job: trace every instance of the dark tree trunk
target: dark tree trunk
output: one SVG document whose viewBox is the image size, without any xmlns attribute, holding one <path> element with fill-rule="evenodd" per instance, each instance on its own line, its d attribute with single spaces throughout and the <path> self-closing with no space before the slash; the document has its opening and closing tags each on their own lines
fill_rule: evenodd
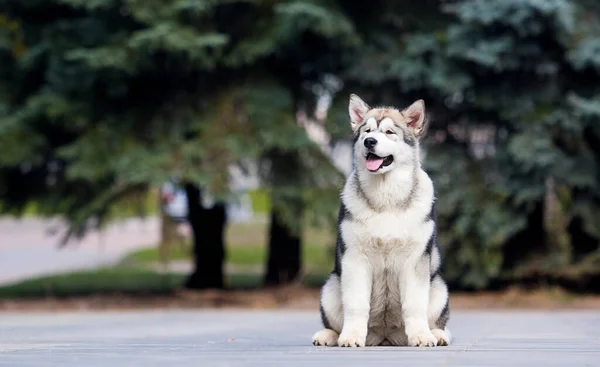
<svg viewBox="0 0 600 367">
<path fill-rule="evenodd" d="M 195 269 L 186 282 L 186 287 L 192 289 L 224 288 L 224 283 L 223 266 L 225 257 L 224 240 L 224 232 L 226 221 L 226 215 L 225 206 L 219 203 L 210 209 L 203 208 L 201 204 L 201 193 L 198 187 L 191 184 L 186 184 L 185 188 L 188 200 L 188 216 L 189 222 L 193 231 Z"/>
<path fill-rule="evenodd" d="M 301 224 L 303 212 L 303 203 L 300 184 L 301 180 L 299 176 L 300 166 L 300 158 L 297 153 L 283 152 L 274 149 L 268 156 L 271 163 L 273 188 L 271 194 L 271 219 L 269 233 L 268 261 L 266 270 L 265 285 L 272 286 L 287 284 L 297 280 L 301 267 Z"/>
<path fill-rule="evenodd" d="M 286 224 L 282 222 L 275 210 L 272 210 L 269 238 L 269 248 L 267 270 L 265 281 L 265 285 L 270 286 L 280 285 L 292 282 L 297 279 L 300 271 L 301 261 L 300 262 L 301 250 L 301 243 L 299 235 L 295 234 Z"/>
</svg>

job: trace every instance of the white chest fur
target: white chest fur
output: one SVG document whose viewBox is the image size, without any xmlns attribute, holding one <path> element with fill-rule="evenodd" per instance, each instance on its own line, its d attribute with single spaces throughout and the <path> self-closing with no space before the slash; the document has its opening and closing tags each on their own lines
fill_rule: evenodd
<svg viewBox="0 0 600 367">
<path fill-rule="evenodd" d="M 345 243 L 348 248 L 352 247 L 364 253 L 381 253 L 385 254 L 398 253 L 407 254 L 422 251 L 433 230 L 434 223 L 428 219 L 434 198 L 433 185 L 425 172 L 420 171 L 418 185 L 409 194 L 406 206 L 397 206 L 392 197 L 406 195 L 402 192 L 412 188 L 390 186 L 386 192 L 382 193 L 380 187 L 372 192 L 385 197 L 391 197 L 389 206 L 384 202 L 378 207 L 373 207 L 372 203 L 378 198 L 370 196 L 369 186 L 358 189 L 350 180 L 346 185 L 343 194 L 343 201 L 352 218 L 341 223 L 341 234 Z"/>
<path fill-rule="evenodd" d="M 433 222 L 424 220 L 427 214 L 427 210 L 424 214 L 405 211 L 401 213 L 394 213 L 388 212 L 380 213 L 353 221 L 346 222 L 342 224 L 342 236 L 347 246 L 356 246 L 363 252 L 370 252 L 377 251 L 386 253 L 395 252 L 403 252 L 405 253 L 415 251 L 419 244 L 426 243 L 433 230 Z"/>
</svg>

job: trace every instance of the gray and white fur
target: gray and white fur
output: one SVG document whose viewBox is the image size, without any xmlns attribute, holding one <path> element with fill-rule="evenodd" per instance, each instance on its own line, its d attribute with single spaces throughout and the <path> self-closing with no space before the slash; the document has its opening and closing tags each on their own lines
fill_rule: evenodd
<svg viewBox="0 0 600 367">
<path fill-rule="evenodd" d="M 440 273 L 441 260 L 436 235 L 435 195 L 432 181 L 422 168 L 419 156 L 419 138 L 423 135 L 425 124 L 425 109 L 423 100 L 417 101 L 405 110 L 390 108 L 371 108 L 356 95 L 351 95 L 349 106 L 351 125 L 355 137 L 354 150 L 355 168 L 346 181 L 342 194 L 334 270 L 322 288 L 320 300 L 320 308 L 324 329 L 313 335 L 313 345 L 355 347 L 382 345 L 423 346 L 448 345 L 451 341 L 451 334 L 447 327 L 449 316 L 449 299 L 447 287 Z"/>
</svg>

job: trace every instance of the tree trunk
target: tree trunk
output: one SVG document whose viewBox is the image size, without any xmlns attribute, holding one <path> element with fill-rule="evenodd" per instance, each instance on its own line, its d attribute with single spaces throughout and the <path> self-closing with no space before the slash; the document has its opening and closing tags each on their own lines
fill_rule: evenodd
<svg viewBox="0 0 600 367">
<path fill-rule="evenodd" d="M 303 212 L 303 203 L 301 192 L 299 172 L 301 167 L 300 158 L 296 153 L 283 152 L 276 150 L 271 152 L 268 157 L 271 163 L 273 188 L 271 194 L 271 219 L 269 233 L 269 247 L 267 268 L 265 280 L 265 285 L 270 286 L 287 284 L 296 280 L 299 276 L 301 265 L 301 224 Z"/>
<path fill-rule="evenodd" d="M 265 280 L 265 285 L 270 286 L 280 285 L 290 283 L 297 279 L 300 272 L 301 263 L 300 259 L 301 251 L 301 245 L 300 236 L 292 231 L 280 218 L 276 210 L 271 210 L 271 219 L 269 241 L 269 249 L 267 269 Z"/>
<path fill-rule="evenodd" d="M 215 288 L 222 289 L 224 286 L 224 279 L 223 268 L 225 256 L 224 243 L 224 232 L 226 221 L 226 215 L 225 206 L 219 203 L 210 209 L 203 208 L 201 204 L 201 193 L 197 186 L 190 184 L 186 184 L 185 189 L 187 194 L 188 204 L 188 219 L 193 232 L 194 255 L 195 269 L 186 282 L 186 287 L 192 289 L 202 289 Z"/>
</svg>

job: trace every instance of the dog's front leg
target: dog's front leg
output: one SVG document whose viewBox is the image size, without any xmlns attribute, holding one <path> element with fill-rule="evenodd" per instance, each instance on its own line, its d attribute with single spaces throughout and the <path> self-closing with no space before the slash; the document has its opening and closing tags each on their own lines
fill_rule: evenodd
<svg viewBox="0 0 600 367">
<path fill-rule="evenodd" d="M 353 251 L 349 249 L 344 255 L 342 262 L 341 287 L 342 293 L 343 312 L 344 314 L 342 331 L 338 340 L 338 345 L 344 347 L 361 347 L 365 346 L 368 327 L 372 282 L 372 271 L 366 256 L 358 251 Z"/>
<path fill-rule="evenodd" d="M 437 340 L 430 330 L 428 325 L 427 314 L 429 298 L 430 283 L 429 274 L 429 258 L 425 257 L 420 257 L 413 266 L 406 266 L 400 280 L 403 319 L 405 326 L 405 331 L 408 338 L 408 344 L 411 346 L 433 346 L 437 345 Z"/>
</svg>

